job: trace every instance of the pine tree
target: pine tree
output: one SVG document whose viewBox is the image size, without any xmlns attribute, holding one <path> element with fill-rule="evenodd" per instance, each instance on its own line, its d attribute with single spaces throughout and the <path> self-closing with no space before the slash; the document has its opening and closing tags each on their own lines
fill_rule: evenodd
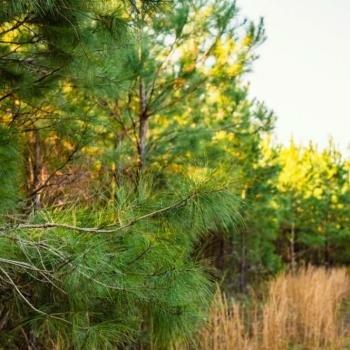
<svg viewBox="0 0 350 350">
<path fill-rule="evenodd" d="M 284 259 L 294 265 L 300 261 L 329 265 L 346 262 L 348 258 L 346 252 L 346 237 L 348 237 L 348 219 L 349 173 L 346 168 L 346 164 L 341 155 L 331 142 L 328 149 L 321 151 L 311 144 L 306 148 L 299 147 L 292 143 L 289 148 L 282 149 L 280 153 L 280 162 L 282 166 L 282 171 L 279 182 L 279 199 L 281 220 L 279 250 Z"/>
</svg>

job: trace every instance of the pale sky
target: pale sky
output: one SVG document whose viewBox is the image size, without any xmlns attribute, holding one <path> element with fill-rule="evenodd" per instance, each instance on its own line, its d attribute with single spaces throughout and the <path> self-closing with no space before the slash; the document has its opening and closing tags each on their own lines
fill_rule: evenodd
<svg viewBox="0 0 350 350">
<path fill-rule="evenodd" d="M 287 143 L 293 134 L 295 140 L 306 144 L 310 139 L 316 142 L 322 147 L 327 144 L 329 136 L 332 136 L 341 149 L 349 155 L 350 133 L 350 0 L 241 0 L 239 3 L 242 13 L 251 19 L 257 19 L 262 15 L 265 19 L 265 24 L 268 40 L 257 50 L 260 57 L 253 67 L 253 71 L 249 77 L 251 84 L 251 95 L 266 103 L 278 116 L 276 134 L 279 141 Z"/>
</svg>

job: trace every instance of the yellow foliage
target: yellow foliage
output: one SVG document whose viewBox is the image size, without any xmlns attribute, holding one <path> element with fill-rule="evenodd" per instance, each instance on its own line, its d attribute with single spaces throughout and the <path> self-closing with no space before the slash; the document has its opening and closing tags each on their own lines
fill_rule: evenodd
<svg viewBox="0 0 350 350">
<path fill-rule="evenodd" d="M 174 118 L 178 125 L 180 126 L 184 126 L 188 124 L 188 119 L 186 118 L 183 117 L 185 116 L 177 116 Z"/>
<path fill-rule="evenodd" d="M 72 91 L 72 87 L 70 83 L 66 82 L 64 82 L 62 87 L 62 91 L 65 93 L 68 93 Z"/>
<path fill-rule="evenodd" d="M 201 167 L 189 166 L 187 169 L 187 173 L 188 177 L 196 183 L 203 183 L 208 177 L 209 173 L 209 169 L 206 167 Z"/>
<path fill-rule="evenodd" d="M 242 46 L 248 48 L 250 47 L 253 41 L 253 39 L 251 35 L 247 35 L 243 38 L 242 42 Z"/>
<path fill-rule="evenodd" d="M 213 137 L 213 141 L 215 142 L 222 141 L 232 141 L 234 138 L 234 134 L 232 133 L 230 133 L 224 130 L 219 130 L 221 131 L 217 131 Z"/>
<path fill-rule="evenodd" d="M 172 171 L 170 172 L 178 173 L 182 172 L 183 168 L 181 165 L 174 163 L 173 163 L 168 166 L 168 170 Z"/>
<path fill-rule="evenodd" d="M 323 189 L 321 188 L 315 188 L 313 192 L 313 194 L 316 198 L 321 199 L 323 194 Z"/>
<path fill-rule="evenodd" d="M 100 170 L 102 165 L 100 161 L 98 160 L 94 162 L 93 165 L 93 169 L 94 171 L 98 171 Z"/>
<path fill-rule="evenodd" d="M 74 145 L 71 143 L 65 140 L 62 141 L 64 147 L 68 150 L 72 150 L 71 151 L 74 149 Z M 55 139 L 55 136 L 54 137 Z"/>
<path fill-rule="evenodd" d="M 97 146 L 88 146 L 90 147 L 85 147 L 84 149 L 84 153 L 91 156 L 96 156 L 100 154 L 101 154 L 101 148 Z"/>
<path fill-rule="evenodd" d="M 234 77 L 240 75 L 242 73 L 243 67 L 241 64 L 237 63 L 236 63 L 229 66 L 228 66 L 227 70 L 227 74 L 230 76 Z"/>
</svg>

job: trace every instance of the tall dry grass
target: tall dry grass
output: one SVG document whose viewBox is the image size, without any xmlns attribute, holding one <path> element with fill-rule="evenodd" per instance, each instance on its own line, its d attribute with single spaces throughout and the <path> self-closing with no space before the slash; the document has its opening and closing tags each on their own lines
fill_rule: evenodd
<svg viewBox="0 0 350 350">
<path fill-rule="evenodd" d="M 263 303 L 255 298 L 253 298 L 250 306 L 243 306 L 239 303 L 230 304 L 222 294 L 218 293 L 214 303 L 208 325 L 200 334 L 197 347 L 202 350 L 289 350 L 293 349 L 314 350 L 324 349 L 331 350 L 344 350 L 347 341 L 346 326 L 340 316 L 340 308 L 344 300 L 350 295 L 350 279 L 345 269 L 328 270 L 321 268 L 308 267 L 294 274 L 285 272 L 269 283 L 266 299 Z"/>
</svg>

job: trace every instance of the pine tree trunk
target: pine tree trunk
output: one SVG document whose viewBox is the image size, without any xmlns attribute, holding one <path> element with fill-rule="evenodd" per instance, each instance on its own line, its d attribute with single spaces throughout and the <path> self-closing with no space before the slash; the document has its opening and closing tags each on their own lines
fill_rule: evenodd
<svg viewBox="0 0 350 350">
<path fill-rule="evenodd" d="M 291 269 L 294 274 L 296 267 L 295 246 L 295 223 L 293 222 L 291 226 L 291 231 L 290 248 L 290 255 Z"/>
<path fill-rule="evenodd" d="M 324 266 L 325 264 L 326 268 L 330 268 L 331 266 L 331 260 L 330 247 L 329 240 L 327 232 L 325 234 L 324 252 Z"/>
<path fill-rule="evenodd" d="M 146 93 L 143 80 L 140 78 L 139 91 L 140 104 L 139 111 L 139 122 L 138 145 L 139 171 L 142 171 L 145 165 L 146 161 L 147 133 L 148 135 L 148 121 L 147 104 L 147 100 Z"/>
<path fill-rule="evenodd" d="M 40 138 L 39 132 L 36 129 L 32 134 L 32 159 L 31 163 L 32 167 L 31 171 L 32 175 L 32 184 L 31 188 L 33 193 L 32 202 L 34 210 L 40 209 L 41 205 L 41 195 L 40 191 L 35 191 L 41 186 L 42 180 L 42 154 Z"/>
<path fill-rule="evenodd" d="M 329 240 L 328 227 L 329 227 L 328 223 L 331 222 L 331 219 L 328 213 L 326 217 L 325 232 L 324 253 L 324 263 L 326 267 L 326 268 L 330 268 L 332 264 L 331 257 L 331 249 Z M 328 201 L 328 207 L 330 210 L 330 205 L 331 205 Z"/>
<path fill-rule="evenodd" d="M 123 139 L 123 133 L 121 132 L 119 133 L 118 133 L 115 139 L 115 143 L 114 148 L 115 150 L 118 154 L 118 159 L 116 159 L 112 162 L 111 169 L 112 178 L 111 181 L 111 198 L 113 202 L 114 200 L 117 187 L 121 185 L 120 184 L 122 177 L 123 169 L 119 153 L 121 150 Z"/>
<path fill-rule="evenodd" d="M 245 235 L 245 231 L 242 231 L 240 235 L 240 255 L 239 272 L 239 276 L 238 287 L 240 292 L 243 293 L 246 291 L 247 282 L 246 277 L 246 248 Z"/>
</svg>

